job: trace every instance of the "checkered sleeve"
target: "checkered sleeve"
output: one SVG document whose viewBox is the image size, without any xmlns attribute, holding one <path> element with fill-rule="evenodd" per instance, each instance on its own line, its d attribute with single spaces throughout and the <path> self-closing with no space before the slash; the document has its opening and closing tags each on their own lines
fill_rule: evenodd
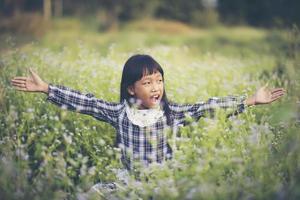
<svg viewBox="0 0 300 200">
<path fill-rule="evenodd" d="M 229 96 L 225 97 L 213 97 L 209 99 L 205 102 L 200 102 L 193 104 L 177 105 L 170 108 L 176 113 L 175 115 L 177 119 L 181 119 L 185 117 L 187 115 L 186 114 L 198 120 L 199 118 L 207 115 L 212 116 L 214 115 L 215 110 L 219 108 L 226 109 L 231 109 L 232 112 L 228 115 L 228 117 L 242 113 L 245 109 L 245 103 L 246 96 Z"/>
<path fill-rule="evenodd" d="M 71 89 L 64 86 L 49 84 L 49 91 L 48 95 L 47 100 L 56 105 L 62 107 L 60 108 L 75 111 L 84 114 L 90 115 L 94 117 L 99 120 L 113 124 L 116 123 L 117 118 L 119 114 L 118 111 L 120 108 L 121 104 L 115 103 L 107 102 L 103 100 L 95 98 L 93 94 L 88 93 L 84 94 L 76 90 Z"/>
</svg>

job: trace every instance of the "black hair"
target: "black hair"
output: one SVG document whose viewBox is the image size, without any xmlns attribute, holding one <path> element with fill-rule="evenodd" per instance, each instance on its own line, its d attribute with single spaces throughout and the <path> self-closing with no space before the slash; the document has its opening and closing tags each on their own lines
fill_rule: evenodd
<svg viewBox="0 0 300 200">
<path fill-rule="evenodd" d="M 123 68 L 121 83 L 120 88 L 120 100 L 121 104 L 125 99 L 130 106 L 132 105 L 130 100 L 134 97 L 128 93 L 128 87 L 134 85 L 135 82 L 139 80 L 144 76 L 148 74 L 152 74 L 156 72 L 160 72 L 164 82 L 164 73 L 162 68 L 157 61 L 154 60 L 151 56 L 147 55 L 145 55 L 137 54 L 130 57 L 126 62 Z M 169 104 L 166 93 L 164 88 L 161 104 L 167 118 L 167 124 L 170 125 L 170 111 Z"/>
</svg>

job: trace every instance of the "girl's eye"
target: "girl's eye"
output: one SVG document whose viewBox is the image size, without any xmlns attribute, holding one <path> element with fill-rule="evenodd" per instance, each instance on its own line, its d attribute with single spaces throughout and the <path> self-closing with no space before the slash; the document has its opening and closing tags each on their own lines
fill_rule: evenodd
<svg viewBox="0 0 300 200">
<path fill-rule="evenodd" d="M 149 85 L 150 83 L 150 81 L 146 81 L 148 82 L 144 82 L 143 85 Z"/>
</svg>

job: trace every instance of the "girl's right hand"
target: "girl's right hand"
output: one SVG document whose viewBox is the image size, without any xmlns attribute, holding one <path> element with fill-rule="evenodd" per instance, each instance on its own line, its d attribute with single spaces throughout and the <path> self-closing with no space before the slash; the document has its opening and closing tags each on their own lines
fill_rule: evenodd
<svg viewBox="0 0 300 200">
<path fill-rule="evenodd" d="M 30 70 L 30 76 L 28 77 L 15 77 L 12 79 L 11 80 L 11 84 L 18 90 L 28 92 L 42 92 L 47 94 L 48 92 L 48 84 L 41 79 L 38 75 L 39 74 L 35 73 L 30 67 L 29 72 Z"/>
</svg>

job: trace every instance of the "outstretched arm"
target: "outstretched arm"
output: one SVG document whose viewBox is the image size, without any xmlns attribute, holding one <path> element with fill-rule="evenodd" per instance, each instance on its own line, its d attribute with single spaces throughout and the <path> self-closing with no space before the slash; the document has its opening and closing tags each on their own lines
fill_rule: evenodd
<svg viewBox="0 0 300 200">
<path fill-rule="evenodd" d="M 11 79 L 11 83 L 17 90 L 27 92 L 41 92 L 47 94 L 48 94 L 48 87 L 49 85 L 39 77 L 37 73 L 35 72 L 30 68 L 29 70 L 30 72 L 30 76 L 28 77 L 13 77 L 15 78 Z"/>
<path fill-rule="evenodd" d="M 268 104 L 277 100 L 285 94 L 285 90 L 282 88 L 269 89 L 265 86 L 259 89 L 258 89 L 254 96 L 247 98 L 244 96 L 230 96 L 218 98 L 219 97 L 214 97 L 205 102 L 200 102 L 193 104 L 179 105 L 173 104 L 175 105 L 170 105 L 170 109 L 173 111 L 174 115 L 177 120 L 182 121 L 185 119 L 185 113 L 187 113 L 193 117 L 193 118 L 198 119 L 209 113 L 212 117 L 216 108 L 221 108 L 226 109 L 228 108 L 233 109 L 233 113 L 229 114 L 228 117 L 233 116 L 231 115 L 236 115 L 243 112 L 246 106 L 259 105 L 264 104 Z"/>
<path fill-rule="evenodd" d="M 63 86 L 48 84 L 41 79 L 34 71 L 30 69 L 31 76 L 27 77 L 14 77 L 11 81 L 12 85 L 18 90 L 26 92 L 42 92 L 48 95 L 47 100 L 60 107 L 66 109 L 84 114 L 91 115 L 99 120 L 107 122 L 111 124 L 116 124 L 117 118 L 119 116 L 119 112 L 122 106 L 120 103 L 105 102 L 104 100 L 98 99 L 91 94 L 83 94 L 79 91 L 68 88 Z"/>
</svg>

